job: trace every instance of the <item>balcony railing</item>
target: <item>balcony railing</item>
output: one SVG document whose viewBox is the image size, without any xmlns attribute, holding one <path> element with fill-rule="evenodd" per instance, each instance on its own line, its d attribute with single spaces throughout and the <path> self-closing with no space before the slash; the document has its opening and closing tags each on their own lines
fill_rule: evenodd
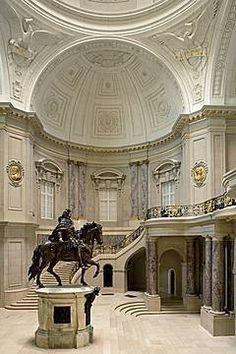
<svg viewBox="0 0 236 354">
<path fill-rule="evenodd" d="M 225 194 L 222 195 L 203 202 L 192 205 L 171 205 L 163 207 L 158 206 L 154 207 L 148 209 L 146 215 L 146 219 L 166 217 L 175 217 L 192 216 L 196 216 L 203 215 L 234 205 L 236 205 L 236 200 L 230 198 Z"/>
</svg>

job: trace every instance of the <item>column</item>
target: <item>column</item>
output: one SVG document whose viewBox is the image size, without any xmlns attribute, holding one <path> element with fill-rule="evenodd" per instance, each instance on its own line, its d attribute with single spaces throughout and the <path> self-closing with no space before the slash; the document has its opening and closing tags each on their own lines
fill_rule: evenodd
<svg viewBox="0 0 236 354">
<path fill-rule="evenodd" d="M 234 276 L 233 272 L 234 262 L 234 238 L 230 236 L 226 238 L 226 242 L 227 262 L 227 264 L 226 262 L 227 268 L 227 278 L 225 282 L 226 287 L 227 285 L 227 290 L 226 294 L 227 298 L 227 310 L 232 311 L 234 310 Z"/>
<path fill-rule="evenodd" d="M 187 261 L 186 278 L 186 294 L 183 300 L 184 300 L 184 304 L 186 309 L 190 311 L 196 311 L 200 310 L 201 304 L 201 302 L 199 296 L 197 296 L 196 291 L 196 285 L 195 272 L 196 268 L 195 263 L 195 238 L 193 237 L 187 237 L 186 242 L 186 257 Z"/>
<path fill-rule="evenodd" d="M 205 238 L 205 271 L 204 276 L 205 274 L 204 281 L 204 290 L 203 294 L 204 300 L 204 307 L 207 308 L 211 308 L 212 302 L 212 239 L 208 234 Z"/>
<path fill-rule="evenodd" d="M 225 313 L 224 308 L 224 242 L 223 237 L 213 237 L 212 242 L 212 313 L 219 314 L 223 314 Z"/>
<path fill-rule="evenodd" d="M 149 311 L 160 311 L 161 309 L 161 302 L 160 297 L 158 294 L 158 277 L 157 254 L 157 240 L 156 238 L 154 239 L 148 239 L 146 242 L 146 271 L 147 287 L 147 291 L 145 294 L 145 299 L 146 305 Z"/>
<path fill-rule="evenodd" d="M 186 243 L 187 264 L 187 273 L 186 278 L 187 276 L 186 289 L 186 295 L 195 295 L 195 275 L 194 277 L 195 271 L 195 267 L 194 244 L 194 238 L 190 237 L 192 238 L 187 238 Z"/>
<path fill-rule="evenodd" d="M 158 293 L 157 284 L 158 279 L 157 268 L 157 255 L 156 257 L 157 248 L 156 241 L 154 240 L 147 240 L 146 245 L 146 267 L 147 287 L 147 293 L 151 295 L 155 295 Z"/>
<path fill-rule="evenodd" d="M 212 268 L 210 274 L 210 257 L 208 257 L 206 261 L 206 265 L 209 269 L 206 269 L 206 276 L 207 278 L 205 288 L 205 305 L 201 309 L 201 325 L 209 332 L 214 336 L 235 335 L 235 319 L 233 315 L 225 313 L 225 277 L 227 273 L 225 265 L 225 261 L 228 257 L 225 257 L 225 244 L 223 236 L 219 235 L 220 236 L 212 236 L 212 242 L 210 237 L 206 238 L 206 256 L 212 254 Z M 212 280 L 212 285 L 207 290 L 207 281 L 210 286 L 210 275 Z M 211 295 L 209 293 L 211 289 Z"/>
</svg>

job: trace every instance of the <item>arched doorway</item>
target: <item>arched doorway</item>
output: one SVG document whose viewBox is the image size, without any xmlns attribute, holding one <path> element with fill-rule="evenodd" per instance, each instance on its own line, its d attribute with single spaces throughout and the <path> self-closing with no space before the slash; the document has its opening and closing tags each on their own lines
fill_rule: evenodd
<svg viewBox="0 0 236 354">
<path fill-rule="evenodd" d="M 168 270 L 168 295 L 176 295 L 176 273 L 175 269 L 172 268 Z"/>
<path fill-rule="evenodd" d="M 180 255 L 177 251 L 172 249 L 173 250 L 168 250 L 163 253 L 160 258 L 159 277 L 159 284 L 160 294 L 162 298 L 182 298 L 182 259 Z"/>
<path fill-rule="evenodd" d="M 113 285 L 113 269 L 112 265 L 108 264 L 106 264 L 105 266 L 104 264 L 103 271 L 103 287 L 112 287 Z"/>
<path fill-rule="evenodd" d="M 126 270 L 127 268 L 127 290 L 130 291 L 146 291 L 146 265 L 145 267 L 146 261 L 146 253 L 144 248 L 140 250 L 135 254 L 128 260 Z"/>
</svg>

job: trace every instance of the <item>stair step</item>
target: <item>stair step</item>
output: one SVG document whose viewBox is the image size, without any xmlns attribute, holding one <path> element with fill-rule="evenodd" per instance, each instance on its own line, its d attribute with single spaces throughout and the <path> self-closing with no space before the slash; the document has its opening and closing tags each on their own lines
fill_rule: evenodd
<svg viewBox="0 0 236 354">
<path fill-rule="evenodd" d="M 5 306 L 6 309 L 13 310 L 37 310 L 38 308 L 38 296 L 36 292 L 37 288 L 38 288 L 35 283 L 33 283 L 30 288 L 28 292 L 24 298 L 10 305 Z M 55 272 L 59 275 L 62 281 L 62 284 L 69 284 L 69 277 L 70 273 L 73 268 L 75 263 L 74 262 L 66 263 L 63 262 L 58 264 L 55 268 Z M 49 273 L 46 270 L 42 273 L 41 278 L 41 282 L 46 286 L 54 286 L 58 284 L 54 277 Z"/>
</svg>

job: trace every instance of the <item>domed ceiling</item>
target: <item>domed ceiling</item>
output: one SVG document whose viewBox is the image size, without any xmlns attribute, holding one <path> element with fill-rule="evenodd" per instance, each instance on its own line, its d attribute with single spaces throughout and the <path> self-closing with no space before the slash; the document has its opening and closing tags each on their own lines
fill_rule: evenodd
<svg viewBox="0 0 236 354">
<path fill-rule="evenodd" d="M 152 141 L 168 133 L 171 129 L 178 116 L 183 110 L 183 101 L 180 90 L 174 77 L 168 69 L 153 55 L 139 47 L 123 42 L 111 40 L 102 40 L 79 45 L 66 51 L 48 65 L 37 81 L 32 98 L 32 108 L 37 114 L 47 132 L 64 140 L 79 144 L 103 147 L 117 147 L 124 146 Z"/>
</svg>

